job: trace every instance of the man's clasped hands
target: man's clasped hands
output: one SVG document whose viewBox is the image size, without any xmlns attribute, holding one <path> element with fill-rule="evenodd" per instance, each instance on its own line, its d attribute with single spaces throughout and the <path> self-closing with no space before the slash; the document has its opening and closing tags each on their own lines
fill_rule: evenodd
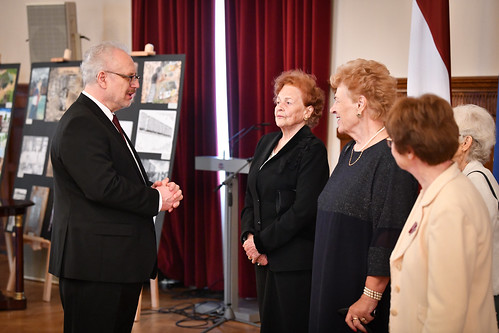
<svg viewBox="0 0 499 333">
<path fill-rule="evenodd" d="M 155 181 L 151 187 L 157 189 L 161 194 L 162 200 L 162 204 L 161 211 L 165 211 L 172 212 L 174 208 L 177 208 L 180 204 L 180 202 L 183 198 L 182 192 L 179 186 L 175 183 L 170 181 L 169 178 L 166 178 L 161 181 Z"/>
</svg>

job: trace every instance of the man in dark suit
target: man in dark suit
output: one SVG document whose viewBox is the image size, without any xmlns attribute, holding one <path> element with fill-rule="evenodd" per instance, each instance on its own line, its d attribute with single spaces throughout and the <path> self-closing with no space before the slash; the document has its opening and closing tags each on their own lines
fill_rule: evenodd
<svg viewBox="0 0 499 333">
<path fill-rule="evenodd" d="M 61 299 L 64 310 L 64 332 L 131 332 L 139 295 L 143 282 L 156 276 L 156 244 L 153 217 L 160 211 L 171 211 L 179 205 L 183 194 L 177 185 L 167 179 L 153 184 L 149 181 L 137 153 L 117 122 L 113 120 L 114 112 L 130 106 L 139 84 L 134 61 L 121 46 L 113 43 L 103 43 L 88 50 L 81 65 L 85 89 L 60 120 L 52 142 L 51 153 L 54 175 L 54 212 L 49 272 L 59 277 Z"/>
</svg>

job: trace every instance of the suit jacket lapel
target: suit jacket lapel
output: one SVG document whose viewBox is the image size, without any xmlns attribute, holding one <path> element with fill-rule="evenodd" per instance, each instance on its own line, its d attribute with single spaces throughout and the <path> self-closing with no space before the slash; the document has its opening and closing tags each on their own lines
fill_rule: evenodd
<svg viewBox="0 0 499 333">
<path fill-rule="evenodd" d="M 399 237 L 398 241 L 393 251 L 391 257 L 393 261 L 403 256 L 407 249 L 415 239 L 420 229 L 423 218 L 423 214 L 424 208 L 421 204 L 423 197 L 421 193 L 417 199 L 410 214 L 409 215 Z"/>
<path fill-rule="evenodd" d="M 114 125 L 99 107 L 97 104 L 96 104 L 89 98 L 83 94 L 79 94 L 78 101 L 86 105 L 99 120 L 101 121 L 111 134 L 111 135 L 115 137 L 121 148 L 125 150 L 124 154 L 125 153 L 135 167 L 136 172 L 140 179 L 143 179 L 146 185 L 149 185 L 149 181 L 147 175 L 139 157 L 133 145 L 128 137 L 124 131 L 124 135 L 132 151 L 133 155 L 131 154 L 126 142 L 123 139 L 121 135 Z"/>
<path fill-rule="evenodd" d="M 275 137 L 271 139 L 267 145 L 262 149 L 262 153 L 259 156 L 257 160 L 252 162 L 256 162 L 255 166 L 259 169 L 267 160 L 271 153 L 271 152 L 279 140 L 282 136 L 282 133 L 279 132 Z"/>
<path fill-rule="evenodd" d="M 311 129 L 307 126 L 303 126 L 290 140 L 281 150 L 280 152 L 284 153 L 291 149 L 295 149 L 296 143 L 302 140 L 306 137 L 312 135 Z M 263 148 L 260 157 L 256 162 L 258 163 L 256 165 L 259 169 L 263 163 L 267 161 L 269 154 L 270 156 L 271 151 L 276 145 L 279 140 L 282 136 L 282 132 L 277 132 L 275 136 L 270 140 L 266 147 Z"/>
<path fill-rule="evenodd" d="M 93 115 L 99 119 L 104 125 L 108 130 L 118 141 L 124 148 L 128 149 L 121 135 L 114 125 L 104 113 L 97 104 L 96 104 L 89 98 L 83 94 L 80 94 L 78 101 L 84 104 L 92 111 Z"/>
<path fill-rule="evenodd" d="M 461 173 L 455 163 L 450 166 L 450 167 L 437 177 L 424 193 L 420 193 L 408 218 L 405 224 L 395 248 L 394 249 L 391 256 L 392 260 L 395 260 L 403 256 L 403 255 L 409 246 L 415 239 L 420 229 L 422 224 L 426 222 L 425 215 L 424 217 L 425 212 L 435 199 L 443 187 L 449 182 Z"/>
<path fill-rule="evenodd" d="M 149 186 L 150 184 L 150 180 L 149 182 L 148 176 L 144 168 L 139 155 L 138 154 L 133 145 L 128 137 L 124 131 L 124 135 L 127 141 L 136 160 L 140 170 L 137 170 L 141 173 L 140 175 L 144 180 L 145 184 Z"/>
</svg>

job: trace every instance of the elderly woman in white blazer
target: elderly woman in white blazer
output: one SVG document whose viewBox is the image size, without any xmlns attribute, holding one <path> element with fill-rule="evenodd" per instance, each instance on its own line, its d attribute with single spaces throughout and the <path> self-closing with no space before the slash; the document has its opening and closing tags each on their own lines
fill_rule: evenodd
<svg viewBox="0 0 499 333">
<path fill-rule="evenodd" d="M 458 147 L 458 130 L 451 107 L 446 101 L 434 95 L 424 95 L 419 98 L 403 98 L 396 102 L 388 115 L 386 127 L 392 141 L 392 153 L 398 165 L 413 175 L 421 184 L 421 192 L 408 218 L 390 258 L 391 286 L 390 333 L 405 332 L 497 332 L 491 280 L 492 252 L 491 226 L 487 209 L 483 200 L 475 187 L 451 160 Z"/>
</svg>

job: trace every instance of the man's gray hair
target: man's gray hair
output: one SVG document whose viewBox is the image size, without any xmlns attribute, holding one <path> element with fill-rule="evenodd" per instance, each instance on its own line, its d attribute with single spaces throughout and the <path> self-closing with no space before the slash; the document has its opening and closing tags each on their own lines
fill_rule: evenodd
<svg viewBox="0 0 499 333">
<path fill-rule="evenodd" d="M 112 52 L 117 49 L 122 50 L 128 54 L 130 53 L 127 47 L 119 43 L 115 42 L 103 42 L 103 43 L 93 46 L 85 52 L 82 63 L 80 67 L 84 86 L 95 81 L 99 72 L 107 69 L 107 64 L 112 58 Z"/>
<path fill-rule="evenodd" d="M 471 136 L 473 140 L 468 157 L 470 159 L 466 162 L 469 162 L 475 159 L 483 164 L 489 160 L 492 149 L 496 141 L 495 130 L 495 123 L 493 118 L 485 108 L 472 104 L 456 106 L 453 110 L 454 112 L 454 117 L 459 128 L 460 138 L 460 142 L 462 142 L 466 136 Z"/>
</svg>

